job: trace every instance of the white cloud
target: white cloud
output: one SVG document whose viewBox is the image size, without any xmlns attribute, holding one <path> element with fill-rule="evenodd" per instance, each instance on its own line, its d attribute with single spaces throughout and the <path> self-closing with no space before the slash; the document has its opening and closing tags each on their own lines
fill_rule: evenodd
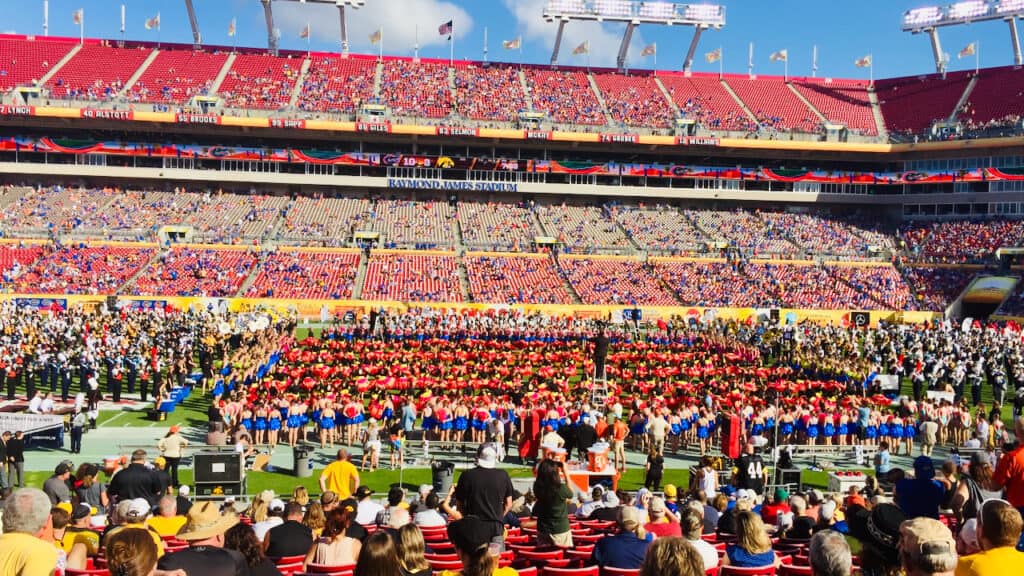
<svg viewBox="0 0 1024 576">
<path fill-rule="evenodd" d="M 469 33 L 473 28 L 473 19 L 465 10 L 451 2 L 440 0 L 367 0 L 365 6 L 357 10 L 349 8 L 346 13 L 350 49 L 355 52 L 374 52 L 378 49 L 370 44 L 369 38 L 378 28 L 383 27 L 383 47 L 386 54 L 411 54 L 417 37 L 417 24 L 420 48 L 446 44 L 446 38 L 437 33 L 438 26 L 454 18 L 457 35 Z M 289 2 L 274 4 L 275 25 L 281 29 L 283 36 L 296 35 L 310 21 L 314 39 L 340 43 L 340 22 L 337 8 L 333 5 Z"/>
<path fill-rule="evenodd" d="M 585 22 L 571 21 L 565 27 L 559 58 L 560 63 L 566 65 L 577 65 L 586 64 L 585 57 L 572 55 L 572 50 L 585 41 L 590 41 L 590 65 L 602 67 L 614 67 L 625 28 L 625 23 L 606 24 L 595 22 Z M 544 45 L 549 50 L 553 47 L 558 27 L 557 23 L 547 23 L 543 18 L 543 12 L 548 0 L 503 0 L 506 7 L 514 16 L 526 42 Z M 634 67 L 649 67 L 650 64 L 642 62 L 639 56 L 640 52 L 645 44 L 640 28 L 634 30 L 631 43 L 629 64 Z"/>
</svg>

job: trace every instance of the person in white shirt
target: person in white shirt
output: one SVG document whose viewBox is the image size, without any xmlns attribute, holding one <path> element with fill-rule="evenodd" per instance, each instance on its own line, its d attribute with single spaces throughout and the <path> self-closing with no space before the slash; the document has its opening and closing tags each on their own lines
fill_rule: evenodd
<svg viewBox="0 0 1024 576">
<path fill-rule="evenodd" d="M 40 414 L 43 400 L 43 395 L 41 392 L 37 392 L 30 401 L 28 408 L 28 412 L 35 414 Z"/>
<path fill-rule="evenodd" d="M 447 519 L 442 515 L 437 510 L 441 500 L 435 492 L 432 492 L 426 497 L 425 508 L 421 507 L 414 517 L 412 522 L 421 528 L 432 527 L 439 527 L 447 525 Z"/>
<path fill-rule="evenodd" d="M 384 510 L 383 506 L 371 499 L 372 491 L 368 486 L 360 485 L 357 489 L 354 495 L 358 502 L 355 522 L 362 525 L 369 525 L 374 524 L 379 513 Z"/>
<path fill-rule="evenodd" d="M 40 412 L 44 414 L 50 414 L 54 412 L 55 408 L 55 404 L 52 397 L 51 393 L 48 392 L 43 395 L 43 398 L 41 404 L 39 408 Z"/>
<path fill-rule="evenodd" d="M 719 556 L 717 551 L 714 546 L 702 539 L 703 523 L 703 517 L 695 508 L 687 506 L 680 510 L 680 523 L 683 536 L 699 553 L 704 563 L 705 572 L 719 565 Z"/>
<path fill-rule="evenodd" d="M 262 542 L 265 537 L 267 532 L 274 527 L 279 526 L 284 522 L 283 516 L 285 505 L 282 500 L 275 498 L 270 501 L 268 507 L 268 516 L 266 520 L 255 523 L 252 527 L 257 538 Z"/>
</svg>

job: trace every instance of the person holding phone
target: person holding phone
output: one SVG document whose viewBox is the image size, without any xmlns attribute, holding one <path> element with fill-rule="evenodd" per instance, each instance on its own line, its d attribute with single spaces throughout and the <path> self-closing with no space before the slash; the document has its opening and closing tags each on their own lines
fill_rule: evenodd
<svg viewBox="0 0 1024 576">
<path fill-rule="evenodd" d="M 571 548 L 573 544 L 568 515 L 568 504 L 574 496 L 573 491 L 568 487 L 569 482 L 563 463 L 548 459 L 540 461 L 533 490 L 537 500 L 533 510 L 537 520 L 537 532 L 538 546 L 556 546 L 560 548 Z"/>
</svg>

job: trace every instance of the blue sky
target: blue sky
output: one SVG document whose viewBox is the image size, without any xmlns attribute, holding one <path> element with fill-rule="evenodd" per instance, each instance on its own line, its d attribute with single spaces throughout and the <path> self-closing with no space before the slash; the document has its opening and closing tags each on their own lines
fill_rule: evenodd
<svg viewBox="0 0 1024 576">
<path fill-rule="evenodd" d="M 728 22 L 723 30 L 704 33 L 693 70 L 718 72 L 718 64 L 705 64 L 703 54 L 722 46 L 725 72 L 747 73 L 748 43 L 755 42 L 754 72 L 761 75 L 783 74 L 783 64 L 768 61 L 771 51 L 788 49 L 790 76 L 810 75 L 813 46 L 818 45 L 818 76 L 867 77 L 867 70 L 854 68 L 854 60 L 869 53 L 873 55 L 875 78 L 934 72 L 928 38 L 899 31 L 902 11 L 929 4 L 896 0 L 725 0 Z M 540 15 L 547 0 L 366 0 L 366 7 L 349 13 L 349 35 L 353 52 L 377 53 L 368 36 L 382 26 L 384 53 L 411 56 L 418 30 L 421 57 L 448 58 L 450 45 L 436 33 L 439 23 L 455 18 L 455 58 L 482 60 L 485 26 L 488 31 L 490 61 L 548 62 L 556 25 L 545 23 Z M 183 0 L 50 0 L 50 35 L 78 36 L 71 14 L 80 7 L 84 9 L 86 37 L 120 38 L 120 5 L 127 6 L 127 39 L 191 43 L 191 33 Z M 265 47 L 268 39 L 260 0 L 194 0 L 205 44 Z M 283 49 L 306 50 L 306 42 L 298 36 L 308 21 L 313 32 L 309 45 L 313 50 L 334 51 L 340 50 L 339 25 L 336 8 L 276 0 L 274 6 Z M 974 68 L 974 56 L 958 60 L 957 53 L 970 42 L 979 42 L 981 67 L 1012 64 L 1009 36 L 1004 22 L 989 22 L 941 30 L 944 51 L 951 55 L 950 70 Z M 574 23 L 567 25 L 560 63 L 586 65 L 588 57 L 569 54 L 578 43 L 590 41 L 592 66 L 613 66 L 624 24 Z M 679 70 L 693 31 L 689 28 L 641 26 L 634 35 L 629 65 L 634 68 L 653 68 L 654 58 L 640 58 L 641 47 L 657 42 L 657 68 Z M 17 5 L 18 10 L 7 10 L 0 28 L 7 33 L 42 34 L 42 0 L 0 0 L 0 4 Z M 501 41 L 523 36 L 522 54 L 501 50 Z M 143 23 L 160 12 L 162 30 L 145 30 Z M 231 18 L 237 18 L 237 37 L 233 40 L 226 35 Z"/>
</svg>

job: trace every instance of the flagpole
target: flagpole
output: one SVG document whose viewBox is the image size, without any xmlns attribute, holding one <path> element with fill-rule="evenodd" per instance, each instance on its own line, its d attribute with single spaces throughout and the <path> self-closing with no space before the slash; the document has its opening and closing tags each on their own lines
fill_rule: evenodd
<svg viewBox="0 0 1024 576">
<path fill-rule="evenodd" d="M 43 37 L 48 36 L 48 16 L 49 0 L 44 0 L 43 5 Z"/>
<path fill-rule="evenodd" d="M 160 13 L 158 10 L 157 19 L 158 43 L 158 48 L 160 47 L 161 43 L 162 32 L 161 31 L 161 22 Z"/>
<path fill-rule="evenodd" d="M 122 45 L 125 41 L 126 27 L 126 6 L 122 2 L 121 7 L 121 26 L 120 30 L 122 37 Z"/>
<path fill-rule="evenodd" d="M 980 67 L 980 41 L 976 41 L 976 47 L 975 51 L 976 61 L 975 75 L 978 76 Z"/>
<path fill-rule="evenodd" d="M 754 48 L 754 43 L 750 41 L 749 46 L 749 51 L 748 74 L 749 78 L 753 78 L 753 72 L 754 62 L 753 58 Z"/>
<path fill-rule="evenodd" d="M 414 56 L 414 61 L 419 62 L 419 56 L 418 52 L 419 48 L 418 37 L 418 22 L 415 27 L 415 33 Z"/>
<path fill-rule="evenodd" d="M 813 57 L 812 74 L 812 78 L 816 78 L 816 73 L 818 69 L 817 63 L 818 57 L 818 50 L 816 44 L 813 47 Z"/>
<path fill-rule="evenodd" d="M 873 87 L 873 54 L 869 54 L 869 85 Z"/>
<path fill-rule="evenodd" d="M 724 77 L 724 51 L 721 45 L 719 51 L 719 60 L 720 68 L 719 72 L 720 72 L 719 76 L 720 82 Z"/>
<path fill-rule="evenodd" d="M 485 25 L 484 30 L 484 35 L 483 58 L 483 62 L 486 63 L 488 62 L 488 29 Z"/>
<path fill-rule="evenodd" d="M 788 82 L 788 52 L 787 50 L 786 56 L 783 61 L 784 61 L 784 82 Z"/>
<path fill-rule="evenodd" d="M 379 61 L 382 62 L 383 60 L 383 48 L 384 26 L 380 26 L 380 36 L 378 44 L 379 52 Z M 417 40 L 416 51 L 416 58 L 418 61 L 418 42 Z M 417 28 L 418 31 L 418 25 Z"/>
<path fill-rule="evenodd" d="M 307 21 L 307 32 L 306 36 L 307 44 L 307 58 L 311 57 L 310 56 L 311 48 L 311 25 L 310 21 Z"/>
<path fill-rule="evenodd" d="M 454 62 L 454 53 L 455 31 L 455 23 L 454 18 L 451 21 L 452 23 L 449 40 L 450 48 L 450 66 L 453 66 Z"/>
<path fill-rule="evenodd" d="M 84 7 L 81 11 L 80 26 L 80 43 L 84 45 Z"/>
</svg>

